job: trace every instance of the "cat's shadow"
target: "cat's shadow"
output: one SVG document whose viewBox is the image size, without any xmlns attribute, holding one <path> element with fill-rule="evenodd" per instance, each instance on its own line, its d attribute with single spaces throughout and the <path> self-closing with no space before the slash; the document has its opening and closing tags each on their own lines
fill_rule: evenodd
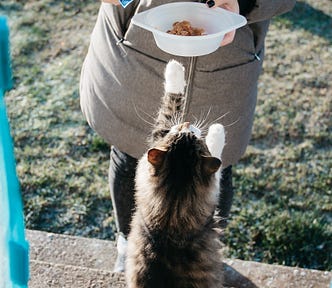
<svg viewBox="0 0 332 288">
<path fill-rule="evenodd" d="M 229 265 L 225 263 L 224 264 L 224 272 L 225 270 L 224 277 L 224 283 L 225 287 L 244 288 L 259 288 L 252 281 L 243 275 L 235 269 Z"/>
</svg>

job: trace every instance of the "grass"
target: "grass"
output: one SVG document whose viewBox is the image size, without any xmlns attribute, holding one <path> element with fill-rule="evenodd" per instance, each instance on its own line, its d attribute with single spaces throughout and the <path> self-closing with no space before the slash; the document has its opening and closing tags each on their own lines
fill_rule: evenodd
<svg viewBox="0 0 332 288">
<path fill-rule="evenodd" d="M 315 1 L 298 1 L 294 11 L 273 19 L 266 43 L 266 55 L 263 72 L 259 82 L 259 93 L 252 139 L 245 156 L 234 169 L 236 194 L 232 211 L 232 218 L 225 234 L 229 257 L 325 270 L 332 269 L 332 182 L 331 178 L 332 164 L 332 114 L 332 88 L 331 26 L 332 9 L 329 0 Z M 65 1 L 49 0 L 33 1 L 5 0 L 0 2 L 0 14 L 8 15 L 11 32 L 13 68 L 15 88 L 5 96 L 14 140 L 18 174 L 20 179 L 24 204 L 26 224 L 28 228 L 105 239 L 114 239 L 114 224 L 107 180 L 109 155 L 109 146 L 89 128 L 80 111 L 78 90 L 80 69 L 86 52 L 99 5 L 98 1 Z"/>
</svg>

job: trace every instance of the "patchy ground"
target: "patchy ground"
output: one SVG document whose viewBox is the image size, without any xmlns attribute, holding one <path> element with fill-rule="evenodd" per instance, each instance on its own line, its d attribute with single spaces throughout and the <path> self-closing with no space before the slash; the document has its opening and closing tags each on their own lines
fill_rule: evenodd
<svg viewBox="0 0 332 288">
<path fill-rule="evenodd" d="M 255 124 L 251 143 L 243 159 L 235 168 L 236 197 L 232 212 L 232 220 L 226 232 L 229 256 L 243 259 L 328 270 L 332 268 L 332 199 L 332 135 L 332 91 L 331 87 L 332 79 L 332 6 L 330 0 L 298 1 L 294 11 L 273 20 L 267 39 L 266 59 L 259 85 L 259 96 Z M 114 238 L 114 225 L 107 181 L 109 146 L 88 127 L 80 111 L 78 90 L 80 70 L 87 48 L 99 5 L 98 1 L 59 1 L 55 0 L 25 1 L 3 0 L 0 4 L 0 14 L 8 15 L 11 32 L 13 68 L 15 88 L 7 94 L 6 98 L 14 141 L 18 172 L 21 183 L 27 228 L 105 239 Z"/>
</svg>

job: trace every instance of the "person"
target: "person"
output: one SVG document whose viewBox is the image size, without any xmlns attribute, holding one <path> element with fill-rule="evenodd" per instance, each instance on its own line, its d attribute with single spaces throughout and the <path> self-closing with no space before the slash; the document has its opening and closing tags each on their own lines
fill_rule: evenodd
<svg viewBox="0 0 332 288">
<path fill-rule="evenodd" d="M 115 266 L 115 271 L 122 271 L 125 254 L 126 237 L 129 233 L 131 217 L 134 206 L 134 179 L 137 160 L 147 149 L 146 140 L 151 128 L 144 118 L 149 118 L 157 112 L 163 91 L 163 74 L 167 62 L 172 59 L 179 61 L 186 67 L 187 79 L 185 118 L 190 122 L 195 121 L 195 117 L 208 116 L 207 122 L 219 120 L 226 128 L 226 145 L 222 156 L 223 166 L 219 206 L 215 213 L 222 218 L 221 227 L 226 227 L 233 198 L 232 165 L 236 164 L 244 153 L 250 139 L 257 96 L 257 84 L 264 57 L 264 42 L 271 18 L 291 10 L 296 0 L 208 0 L 207 5 L 211 8 L 218 6 L 245 16 L 248 22 L 245 26 L 226 35 L 219 49 L 214 53 L 197 57 L 180 57 L 165 53 L 156 46 L 152 33 L 132 24 L 130 20 L 135 14 L 166 3 L 178 1 L 150 0 L 134 0 L 124 9 L 117 0 L 104 0 L 101 4 L 96 23 L 91 36 L 90 46 L 82 67 L 80 83 L 80 99 L 82 111 L 89 125 L 104 139 L 111 144 L 109 178 L 109 182 L 118 236 L 118 256 Z"/>
</svg>

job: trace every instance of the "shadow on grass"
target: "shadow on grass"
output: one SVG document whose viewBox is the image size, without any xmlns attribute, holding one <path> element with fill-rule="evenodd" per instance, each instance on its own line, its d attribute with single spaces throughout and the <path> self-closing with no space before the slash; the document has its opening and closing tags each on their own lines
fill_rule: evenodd
<svg viewBox="0 0 332 288">
<path fill-rule="evenodd" d="M 332 43 L 332 17 L 326 14 L 322 11 L 314 8 L 306 3 L 297 1 L 297 2 L 293 10 L 285 14 L 278 17 L 280 19 L 289 21 L 294 29 L 303 29 L 313 34 L 323 38 Z"/>
</svg>

